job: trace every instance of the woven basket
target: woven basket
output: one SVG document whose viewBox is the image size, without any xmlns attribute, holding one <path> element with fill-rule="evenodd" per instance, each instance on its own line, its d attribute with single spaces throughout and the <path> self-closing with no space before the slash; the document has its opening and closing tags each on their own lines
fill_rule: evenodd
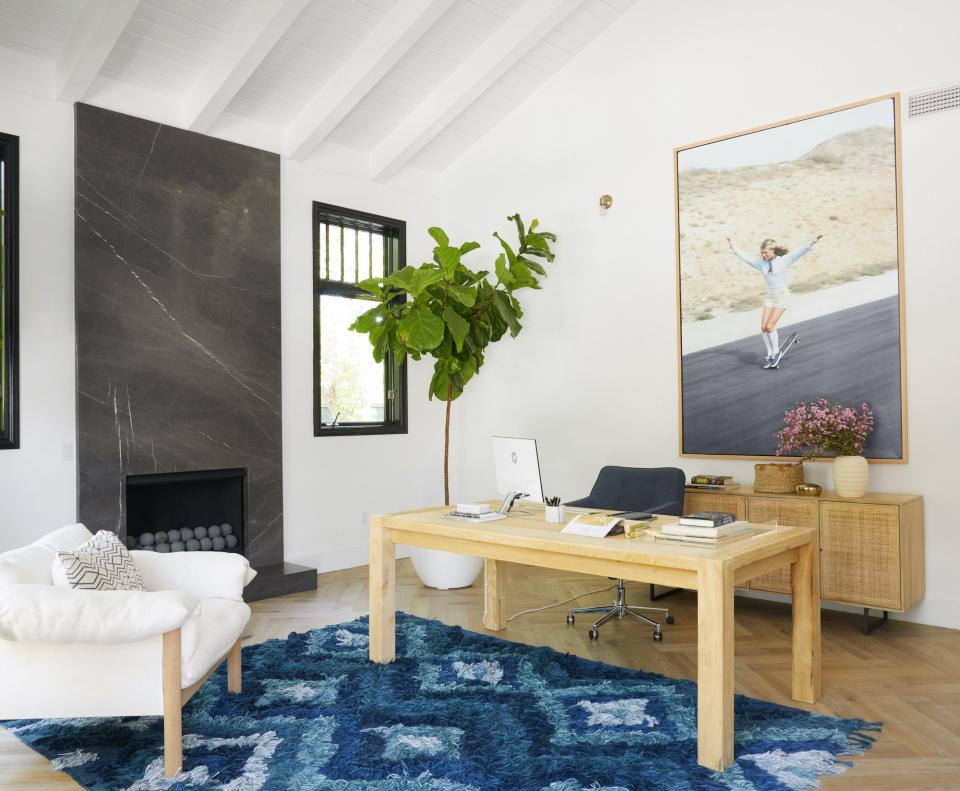
<svg viewBox="0 0 960 791">
<path fill-rule="evenodd" d="M 755 465 L 755 473 L 754 492 L 791 494 L 795 493 L 796 485 L 804 483 L 803 465 L 800 461 L 796 463 L 768 463 Z"/>
</svg>

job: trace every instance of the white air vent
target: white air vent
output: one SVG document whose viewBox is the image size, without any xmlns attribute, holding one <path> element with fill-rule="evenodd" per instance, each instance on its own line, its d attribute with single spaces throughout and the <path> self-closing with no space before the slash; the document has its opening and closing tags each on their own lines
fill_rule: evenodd
<svg viewBox="0 0 960 791">
<path fill-rule="evenodd" d="M 908 95 L 908 118 L 914 118 L 952 109 L 960 108 L 960 85 L 954 85 L 944 88 Z"/>
</svg>

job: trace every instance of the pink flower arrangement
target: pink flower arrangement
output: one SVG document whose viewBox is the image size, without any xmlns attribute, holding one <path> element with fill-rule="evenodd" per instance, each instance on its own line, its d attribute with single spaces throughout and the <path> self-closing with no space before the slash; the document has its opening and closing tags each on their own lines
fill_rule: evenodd
<svg viewBox="0 0 960 791">
<path fill-rule="evenodd" d="M 861 455 L 867 437 L 875 427 L 873 413 L 868 403 L 863 403 L 860 411 L 840 404 L 830 404 L 824 397 L 812 402 L 798 402 L 794 409 L 785 412 L 785 427 L 776 435 L 779 441 L 778 455 L 802 455 L 803 460 L 829 455 L 844 456 Z"/>
</svg>

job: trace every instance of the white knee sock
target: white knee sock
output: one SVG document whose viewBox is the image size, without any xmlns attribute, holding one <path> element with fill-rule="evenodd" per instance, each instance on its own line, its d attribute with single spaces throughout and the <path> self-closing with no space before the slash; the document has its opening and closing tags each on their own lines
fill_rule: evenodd
<svg viewBox="0 0 960 791">
<path fill-rule="evenodd" d="M 771 353 L 775 353 L 779 348 L 779 336 L 778 331 L 775 329 L 768 334 L 772 348 Z"/>
<path fill-rule="evenodd" d="M 768 357 L 774 353 L 774 349 L 771 347 L 771 343 L 769 334 L 765 332 L 762 332 L 761 335 Z"/>
</svg>

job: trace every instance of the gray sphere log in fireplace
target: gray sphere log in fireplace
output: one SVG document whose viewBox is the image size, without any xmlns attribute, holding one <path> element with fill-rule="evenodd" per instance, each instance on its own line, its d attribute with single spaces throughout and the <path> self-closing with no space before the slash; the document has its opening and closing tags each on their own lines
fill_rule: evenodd
<svg viewBox="0 0 960 791">
<path fill-rule="evenodd" d="M 246 470 L 241 468 L 137 475 L 128 475 L 126 479 L 126 542 L 128 547 L 158 552 L 183 551 L 231 551 L 244 554 L 246 506 Z"/>
</svg>

